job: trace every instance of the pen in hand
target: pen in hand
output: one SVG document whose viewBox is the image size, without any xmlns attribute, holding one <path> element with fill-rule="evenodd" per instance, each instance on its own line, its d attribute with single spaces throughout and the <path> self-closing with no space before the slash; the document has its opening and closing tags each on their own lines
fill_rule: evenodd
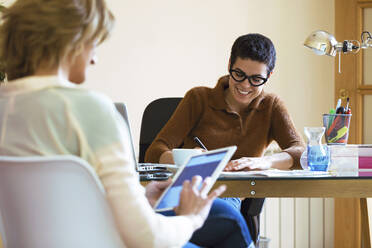
<svg viewBox="0 0 372 248">
<path fill-rule="evenodd" d="M 198 137 L 194 137 L 194 141 L 202 148 L 207 151 L 208 150 L 200 140 Z"/>
</svg>

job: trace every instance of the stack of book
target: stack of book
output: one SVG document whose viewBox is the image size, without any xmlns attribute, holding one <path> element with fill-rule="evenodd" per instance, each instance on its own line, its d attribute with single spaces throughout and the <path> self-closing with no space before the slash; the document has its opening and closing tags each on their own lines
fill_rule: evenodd
<svg viewBox="0 0 372 248">
<path fill-rule="evenodd" d="M 361 145 L 359 146 L 358 147 L 358 156 L 359 172 L 359 176 L 372 176 L 372 145 Z"/>
<path fill-rule="evenodd" d="M 372 176 L 372 145 L 331 145 L 331 160 L 332 158 L 331 165 L 328 171 L 332 171 L 346 175 L 355 176 Z"/>
</svg>

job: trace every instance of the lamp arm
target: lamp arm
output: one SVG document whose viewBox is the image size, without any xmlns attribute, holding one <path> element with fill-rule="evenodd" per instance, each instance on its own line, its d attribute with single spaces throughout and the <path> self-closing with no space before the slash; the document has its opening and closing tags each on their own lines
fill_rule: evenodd
<svg viewBox="0 0 372 248">
<path fill-rule="evenodd" d="M 365 49 L 369 47 L 372 47 L 372 37 L 371 33 L 367 31 L 363 31 L 361 34 L 361 42 L 362 40 L 361 48 Z"/>
<path fill-rule="evenodd" d="M 361 47 L 360 42 L 357 40 L 345 40 L 343 43 L 342 52 L 344 53 L 348 53 L 350 52 L 355 53 L 359 52 L 359 51 Z"/>
</svg>

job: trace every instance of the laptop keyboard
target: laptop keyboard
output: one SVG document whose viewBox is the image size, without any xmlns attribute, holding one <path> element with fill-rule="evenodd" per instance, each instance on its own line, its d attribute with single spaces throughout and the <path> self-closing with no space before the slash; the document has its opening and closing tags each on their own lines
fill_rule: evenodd
<svg viewBox="0 0 372 248">
<path fill-rule="evenodd" d="M 164 166 L 152 165 L 146 165 L 144 166 L 140 166 L 137 168 L 138 172 L 153 172 L 164 171 L 168 168 Z"/>
<path fill-rule="evenodd" d="M 138 172 L 152 172 L 165 171 L 169 168 L 175 168 L 176 166 L 172 164 L 167 164 L 149 163 L 139 163 L 137 169 Z"/>
<path fill-rule="evenodd" d="M 138 172 L 141 180 L 166 180 L 173 175 L 173 172 L 168 170 L 169 169 L 174 171 L 177 170 L 177 166 L 173 164 L 168 164 L 148 163 L 139 163 L 137 169 Z"/>
<path fill-rule="evenodd" d="M 141 171 L 139 175 L 141 180 L 166 180 L 173 175 L 173 173 L 169 171 L 162 171 L 160 172 L 147 172 L 143 174 L 141 174 Z"/>
</svg>

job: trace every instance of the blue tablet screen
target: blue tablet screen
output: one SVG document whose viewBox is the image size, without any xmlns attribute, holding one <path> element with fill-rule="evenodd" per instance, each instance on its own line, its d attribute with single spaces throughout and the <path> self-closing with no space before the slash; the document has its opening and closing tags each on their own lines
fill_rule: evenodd
<svg viewBox="0 0 372 248">
<path fill-rule="evenodd" d="M 160 203 L 158 204 L 157 209 L 172 208 L 178 205 L 179 201 L 180 193 L 182 189 L 182 185 L 185 180 L 191 181 L 192 177 L 196 175 L 200 175 L 204 179 L 209 176 L 211 176 L 221 161 L 225 156 L 228 151 L 222 151 L 217 153 L 209 154 L 203 154 L 192 157 L 187 164 L 172 186 L 163 197 Z"/>
</svg>

